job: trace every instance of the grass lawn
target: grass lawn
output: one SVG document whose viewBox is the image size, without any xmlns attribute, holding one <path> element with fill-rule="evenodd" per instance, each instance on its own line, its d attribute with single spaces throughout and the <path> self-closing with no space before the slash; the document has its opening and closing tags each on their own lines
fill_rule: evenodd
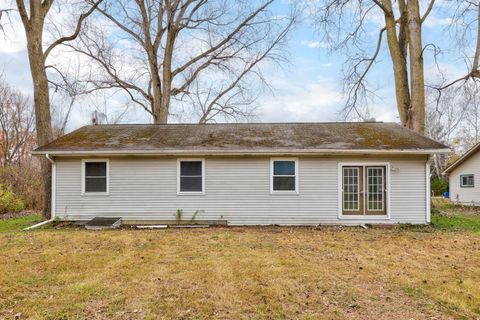
<svg viewBox="0 0 480 320">
<path fill-rule="evenodd" d="M 8 319 L 21 314 L 20 318 L 45 319 L 146 319 L 169 318 L 199 319 L 278 318 L 375 319 L 461 319 L 480 318 L 480 232 L 467 231 L 444 231 L 450 226 L 440 216 L 433 227 L 400 229 L 322 228 L 234 228 L 92 231 L 76 229 L 48 229 L 29 232 L 7 231 L 0 233 L 0 318 Z M 6 229 L 4 221 L 0 221 L 0 228 Z"/>
<path fill-rule="evenodd" d="M 30 215 L 28 216 L 24 216 L 16 218 L 8 219 L 4 219 L 0 220 L 0 232 L 12 231 L 21 230 L 27 227 L 35 224 L 41 221 L 42 221 L 42 219 L 41 215 Z"/>
</svg>

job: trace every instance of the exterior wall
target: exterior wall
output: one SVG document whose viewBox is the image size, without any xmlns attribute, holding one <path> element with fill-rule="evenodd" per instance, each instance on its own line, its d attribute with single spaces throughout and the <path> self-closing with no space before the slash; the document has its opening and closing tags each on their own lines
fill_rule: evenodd
<svg viewBox="0 0 480 320">
<path fill-rule="evenodd" d="M 200 220 L 227 220 L 229 225 L 257 225 L 270 224 L 293 225 L 387 223 L 427 223 L 426 208 L 426 157 L 371 158 L 366 156 L 361 158 L 303 157 L 298 158 L 299 176 L 299 194 L 270 194 L 270 157 L 239 157 L 235 158 L 205 157 L 205 195 L 177 195 L 177 159 L 153 157 L 109 158 L 109 195 L 81 195 L 81 158 L 56 158 L 56 190 L 55 213 L 59 218 L 69 220 L 88 220 L 96 216 L 121 217 L 126 220 L 174 220 L 176 209 L 183 209 L 187 220 L 196 210 L 201 210 L 195 219 Z M 342 162 L 388 162 L 390 166 L 390 218 L 381 217 L 372 219 L 341 219 L 338 213 L 338 165 Z"/>
<path fill-rule="evenodd" d="M 449 185 L 450 197 L 452 201 L 458 201 L 462 203 L 472 203 L 480 205 L 480 152 L 476 152 L 452 171 L 449 175 Z M 474 174 L 474 187 L 460 187 L 460 176 L 464 174 Z"/>
</svg>

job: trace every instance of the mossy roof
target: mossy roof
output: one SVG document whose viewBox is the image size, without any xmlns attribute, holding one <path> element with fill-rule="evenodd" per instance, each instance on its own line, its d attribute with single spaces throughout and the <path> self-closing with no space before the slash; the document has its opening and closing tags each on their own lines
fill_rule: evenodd
<svg viewBox="0 0 480 320">
<path fill-rule="evenodd" d="M 329 122 L 324 123 L 253 123 L 231 124 L 179 124 L 157 125 L 150 124 L 140 125 L 93 125 L 85 126 L 36 149 L 33 153 L 80 153 L 91 152 L 106 153 L 110 152 L 119 153 L 160 153 L 241 152 L 245 153 L 266 152 L 283 152 L 296 151 L 313 152 L 335 150 L 341 151 L 378 150 L 385 151 L 446 150 L 446 146 L 413 131 L 394 123 L 370 122 Z"/>
</svg>

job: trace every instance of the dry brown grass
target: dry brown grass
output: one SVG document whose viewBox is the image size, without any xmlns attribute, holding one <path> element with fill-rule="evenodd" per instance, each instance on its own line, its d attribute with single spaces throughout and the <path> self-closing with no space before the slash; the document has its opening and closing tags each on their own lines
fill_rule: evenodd
<svg viewBox="0 0 480 320">
<path fill-rule="evenodd" d="M 326 228 L 319 230 L 304 228 L 214 228 L 201 229 L 90 232 L 82 230 L 48 230 L 26 233 L 13 232 L 0 234 L 0 317 L 10 318 L 20 313 L 22 318 L 66 319 L 71 318 L 105 319 L 208 318 L 228 319 L 249 318 L 400 319 L 480 318 L 480 233 L 426 232 L 395 229 L 391 230 L 346 228 Z"/>
<path fill-rule="evenodd" d="M 440 213 L 443 215 L 453 215 L 474 216 L 480 216 L 480 208 L 477 203 L 476 205 L 470 204 L 459 204 L 451 201 L 442 197 L 432 197 L 432 208 L 436 209 Z"/>
</svg>

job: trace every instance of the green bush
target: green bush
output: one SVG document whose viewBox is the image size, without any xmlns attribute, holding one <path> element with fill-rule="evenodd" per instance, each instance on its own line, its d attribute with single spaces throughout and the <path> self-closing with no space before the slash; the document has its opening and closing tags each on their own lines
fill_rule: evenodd
<svg viewBox="0 0 480 320">
<path fill-rule="evenodd" d="M 431 189 L 432 191 L 434 196 L 442 196 L 444 192 L 448 191 L 448 181 L 444 179 L 441 179 L 435 178 L 431 180 Z"/>
<path fill-rule="evenodd" d="M 0 166 L 0 182 L 6 187 L 11 189 L 15 195 L 23 200 L 26 209 L 37 211 L 41 210 L 42 206 L 42 183 L 40 170 L 39 166 L 34 164 L 20 166 L 14 165 L 1 168 Z"/>
<path fill-rule="evenodd" d="M 0 214 L 15 212 L 17 212 L 21 211 L 25 209 L 25 206 L 23 200 L 15 195 L 11 188 L 0 184 Z"/>
</svg>

